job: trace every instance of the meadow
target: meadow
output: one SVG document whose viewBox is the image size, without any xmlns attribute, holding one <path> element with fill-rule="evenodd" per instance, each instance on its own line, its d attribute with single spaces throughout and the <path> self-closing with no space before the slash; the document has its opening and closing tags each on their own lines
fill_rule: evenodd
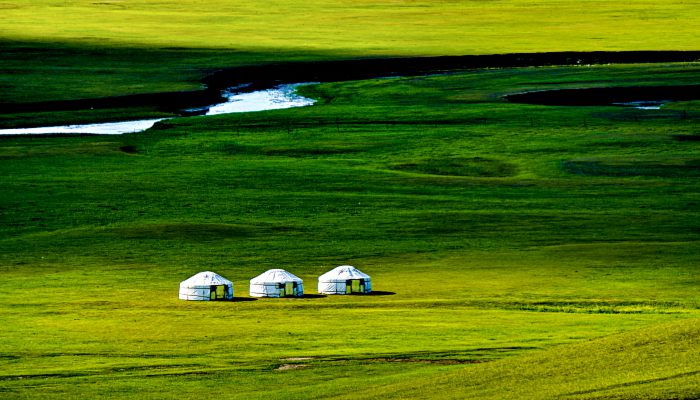
<svg viewBox="0 0 700 400">
<path fill-rule="evenodd" d="M 696 0 L 640 1 L 617 2 L 588 0 L 583 8 L 578 0 L 512 0 L 490 1 L 468 0 L 432 1 L 360 0 L 356 1 L 332 0 L 251 2 L 238 0 L 183 1 L 109 0 L 47 0 L 39 2 L 26 0 L 7 0 L 0 3 L 0 89 L 3 94 L 0 104 L 113 96 L 127 94 L 200 89 L 202 77 L 218 69 L 241 65 L 254 65 L 271 62 L 379 57 L 461 55 L 573 51 L 686 50 L 697 50 L 697 28 L 700 24 L 700 2 Z"/>
<path fill-rule="evenodd" d="M 320 102 L 309 108 L 167 120 L 146 133 L 109 137 L 4 137 L 0 149 L 3 182 L 2 219 L 2 391 L 8 397 L 191 397 L 213 389 L 229 398 L 317 397 L 546 398 L 558 397 L 683 398 L 697 397 L 698 253 L 697 117 L 697 102 L 674 103 L 661 110 L 635 110 L 617 106 L 564 107 L 509 104 L 500 96 L 528 89 L 652 82 L 692 83 L 699 65 L 648 65 L 532 68 L 475 71 L 448 75 L 323 84 L 302 89 Z M 309 295 L 315 293 L 315 278 L 330 268 L 348 262 L 372 275 L 377 295 L 270 300 L 247 298 L 247 280 L 269 268 L 283 267 L 303 278 Z M 234 303 L 194 303 L 177 300 L 178 282 L 201 270 L 214 270 L 235 282 Z M 576 170 L 582 162 L 606 168 Z"/>
<path fill-rule="evenodd" d="M 190 398 L 275 399 L 280 398 L 691 399 L 700 397 L 700 240 L 699 136 L 700 101 L 674 102 L 654 111 L 607 105 L 581 107 L 516 104 L 503 99 L 509 94 L 558 88 L 697 85 L 700 63 L 692 62 L 482 69 L 446 74 L 317 84 L 299 89 L 319 102 L 311 107 L 255 113 L 169 119 L 144 133 L 115 136 L 0 136 L 0 398 Z M 244 3 L 239 1 L 7 1 L 0 3 L 0 86 L 4 105 L 198 89 L 206 75 L 222 68 L 278 62 L 353 59 L 365 57 L 420 56 L 580 50 L 697 50 L 698 1 L 630 2 L 526 1 L 333 1 Z M 126 108 L 104 110 L 0 112 L 1 127 L 171 115 L 154 107 Z M 367 296 L 317 296 L 316 277 L 341 263 L 354 265 L 372 276 L 375 294 Z M 176 299 L 180 280 L 208 269 L 234 281 L 234 302 L 187 302 Z M 248 297 L 248 280 L 269 268 L 285 268 L 303 279 L 307 298 L 255 299 Z"/>
</svg>

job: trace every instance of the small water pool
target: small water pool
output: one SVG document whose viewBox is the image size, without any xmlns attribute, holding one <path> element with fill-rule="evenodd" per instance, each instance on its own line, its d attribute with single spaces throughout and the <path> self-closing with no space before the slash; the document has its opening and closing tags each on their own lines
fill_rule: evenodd
<svg viewBox="0 0 700 400">
<path fill-rule="evenodd" d="M 655 101 L 635 101 L 619 103 L 611 103 L 614 105 L 629 107 L 636 109 L 645 110 L 658 110 L 662 108 L 666 104 L 671 101 L 665 100 L 657 100 Z"/>
<path fill-rule="evenodd" d="M 656 110 L 671 102 L 696 100 L 700 99 L 700 85 L 686 85 L 684 86 L 645 86 L 623 87 L 611 87 L 568 89 L 560 89 L 526 92 L 509 95 L 505 97 L 509 102 L 541 105 L 564 106 L 605 106 L 610 105 L 628 107 L 646 110 Z"/>
</svg>

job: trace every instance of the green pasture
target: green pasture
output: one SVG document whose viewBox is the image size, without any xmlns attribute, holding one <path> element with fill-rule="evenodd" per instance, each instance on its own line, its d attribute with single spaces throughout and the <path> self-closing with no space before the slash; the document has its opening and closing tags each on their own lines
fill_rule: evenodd
<svg viewBox="0 0 700 400">
<path fill-rule="evenodd" d="M 39 2 L 8 0 L 3 3 L 3 36 L 27 41 L 52 39 L 63 42 L 128 44 L 155 47 L 205 48 L 251 51 L 269 50 L 302 52 L 311 51 L 342 51 L 364 55 L 400 55 L 488 54 L 517 51 L 522 52 L 564 50 L 610 50 L 651 49 L 696 50 L 696 31 L 699 16 L 697 1 L 666 1 L 636 0 L 627 2 L 587 1 L 585 8 L 576 0 L 510 0 L 490 2 L 470 0 L 438 1 L 351 1 L 331 0 L 246 2 L 239 0 L 227 0 L 166 2 L 109 0 L 100 2 L 81 0 L 74 1 L 50 0 Z"/>
<path fill-rule="evenodd" d="M 297 109 L 166 120 L 145 133 L 119 136 L 0 137 L 0 276 L 0 396 L 4 398 L 196 398 L 204 393 L 239 399 L 302 398 L 697 398 L 699 369 L 700 245 L 698 102 L 673 103 L 659 110 L 639 110 L 615 106 L 557 107 L 512 104 L 502 100 L 504 94 L 549 88 L 696 83 L 700 65 L 684 64 L 496 69 L 447 75 L 322 84 L 300 89 L 320 101 L 315 106 Z M 316 296 L 316 277 L 339 264 L 352 264 L 372 276 L 375 296 Z M 235 282 L 235 302 L 187 302 L 176 299 L 179 282 L 202 270 L 216 271 Z M 247 280 L 270 268 L 284 268 L 304 279 L 306 299 L 249 299 Z"/>
<path fill-rule="evenodd" d="M 261 2 L 230 0 L 159 2 L 140 0 L 70 0 L 5 0 L 0 5 L 0 92 L 5 103 L 86 98 L 199 88 L 201 77 L 218 68 L 293 60 L 320 60 L 365 57 L 452 55 L 566 51 L 697 50 L 697 28 L 700 24 L 700 3 L 696 0 L 636 0 L 623 2 L 595 0 L 510 0 L 490 1 L 470 0 L 436 1 L 317 0 L 303 1 L 276 0 Z"/>
</svg>

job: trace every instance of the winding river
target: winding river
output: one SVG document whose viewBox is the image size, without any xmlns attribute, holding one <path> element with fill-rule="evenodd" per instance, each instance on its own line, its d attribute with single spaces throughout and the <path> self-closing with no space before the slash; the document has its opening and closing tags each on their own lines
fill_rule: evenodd
<svg viewBox="0 0 700 400">
<path fill-rule="evenodd" d="M 229 89 L 222 92 L 227 101 L 200 109 L 187 111 L 203 115 L 216 115 L 234 113 L 251 112 L 298 107 L 313 105 L 316 101 L 296 94 L 296 88 L 310 83 L 282 84 L 271 89 L 248 92 L 241 92 L 235 89 Z M 0 135 L 45 134 L 89 134 L 112 135 L 141 132 L 148 130 L 156 123 L 171 118 L 161 118 L 159 119 L 151 119 L 90 124 L 8 129 L 0 129 Z"/>
<path fill-rule="evenodd" d="M 0 111 L 11 114 L 44 111 L 63 111 L 136 107 L 153 107 L 175 113 L 181 112 L 183 117 L 190 115 L 209 115 L 279 109 L 312 105 L 314 101 L 296 94 L 295 90 L 301 83 L 274 86 L 279 82 L 332 82 L 402 76 L 415 76 L 487 68 L 506 68 L 562 65 L 578 65 L 677 62 L 695 62 L 700 59 L 700 51 L 631 51 L 623 52 L 590 52 L 515 53 L 511 54 L 359 59 L 328 61 L 311 61 L 235 67 L 220 70 L 204 78 L 202 90 L 128 95 L 107 98 L 13 104 L 0 102 Z M 544 105 L 615 105 L 647 109 L 657 109 L 667 102 L 698 99 L 700 84 L 671 87 L 658 87 L 563 89 L 523 93 L 504 96 L 510 102 Z M 0 130 L 0 135 L 39 134 L 119 134 L 145 131 L 163 119 L 149 119 L 133 121 Z M 228 99 L 221 104 L 208 105 L 222 97 Z M 246 83 L 249 87 L 267 88 L 259 91 L 246 90 Z"/>
</svg>

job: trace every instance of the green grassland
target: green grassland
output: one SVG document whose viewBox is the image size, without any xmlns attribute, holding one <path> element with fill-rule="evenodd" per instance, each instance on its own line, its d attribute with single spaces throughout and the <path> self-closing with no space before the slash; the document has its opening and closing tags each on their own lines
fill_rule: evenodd
<svg viewBox="0 0 700 400">
<path fill-rule="evenodd" d="M 700 184 L 700 101 L 672 103 L 657 111 L 610 106 L 565 107 L 512 104 L 502 99 L 505 94 L 556 88 L 698 84 L 699 63 L 469 70 L 454 74 L 320 84 L 299 89 L 320 101 L 313 107 L 256 113 L 166 120 L 147 133 L 118 136 L 0 137 L 0 398 L 276 398 L 692 399 L 700 397 Z M 567 51 L 697 50 L 700 2 L 635 0 L 626 2 L 557 0 L 353 1 L 334 0 L 245 2 L 237 0 L 128 1 L 0 0 L 0 103 L 9 104 L 199 89 L 205 75 L 222 68 L 278 62 L 384 57 Z M 168 116 L 158 109 L 141 108 L 0 114 L 1 127 Z M 316 276 L 339 264 L 351 264 L 372 275 L 375 294 L 370 296 L 316 296 Z M 235 302 L 187 302 L 176 299 L 179 282 L 202 270 L 213 270 L 235 282 Z M 303 278 L 308 297 L 300 299 L 253 299 L 247 296 L 248 280 L 269 268 L 284 268 Z"/>
<path fill-rule="evenodd" d="M 700 3 L 696 0 L 638 0 L 622 2 L 591 0 L 585 2 L 570 0 L 506 0 L 492 1 L 470 0 L 436 1 L 357 0 L 267 1 L 215 0 L 203 1 L 87 0 L 5 0 L 0 5 L 0 89 L 3 95 L 2 103 L 73 99 L 198 88 L 202 77 L 213 69 L 275 61 L 314 60 L 365 57 L 489 54 L 521 52 L 657 50 L 697 50 L 697 28 L 700 24 Z"/>
<path fill-rule="evenodd" d="M 322 84 L 301 89 L 320 100 L 314 107 L 265 112 L 167 120 L 145 133 L 119 136 L 9 137 L 0 138 L 0 172 L 4 182 L 0 202 L 0 392 L 4 398 L 194 398 L 206 393 L 228 398 L 596 398 L 698 398 L 700 279 L 700 187 L 697 182 L 699 102 L 674 103 L 660 110 L 637 110 L 615 106 L 583 107 L 534 106 L 505 102 L 503 94 L 547 88 L 696 83 L 700 64 L 647 65 L 494 69 L 443 75 Z M 372 275 L 375 296 L 314 296 L 317 275 L 346 262 Z M 302 299 L 249 299 L 247 281 L 267 268 L 283 267 L 301 277 L 310 296 Z M 213 270 L 234 281 L 236 301 L 196 303 L 177 300 L 178 282 L 201 270 Z"/>
<path fill-rule="evenodd" d="M 588 2 L 584 8 L 577 1 L 543 0 L 539 1 L 513 0 L 490 2 L 467 0 L 445 1 L 369 1 L 313 0 L 302 2 L 275 0 L 262 3 L 228 0 L 166 2 L 109 0 L 99 2 L 83 0 L 74 1 L 50 0 L 39 2 L 9 0 L 3 2 L 3 18 L 4 36 L 27 40 L 43 40 L 50 38 L 60 41 L 102 42 L 142 44 L 146 46 L 253 50 L 274 49 L 333 51 L 343 50 L 364 55 L 412 54 L 425 55 L 496 53 L 510 51 L 555 50 L 696 49 L 697 1 L 666 1 L 636 0 L 624 3 L 614 3 L 597 0 Z"/>
</svg>

